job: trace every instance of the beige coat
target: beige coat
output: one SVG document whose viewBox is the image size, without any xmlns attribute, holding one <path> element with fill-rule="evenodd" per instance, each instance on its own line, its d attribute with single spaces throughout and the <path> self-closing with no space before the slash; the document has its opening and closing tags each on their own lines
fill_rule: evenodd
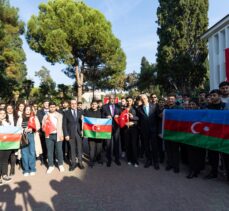
<svg viewBox="0 0 229 211">
<path fill-rule="evenodd" d="M 54 114 L 57 119 L 57 141 L 63 141 L 64 137 L 63 139 L 63 126 L 62 128 L 63 120 L 63 115 L 57 112 L 54 113 Z M 48 117 L 49 114 L 46 114 L 43 118 L 42 122 L 42 126 L 43 126 L 45 122 Z M 48 138 L 50 137 L 45 137 Z"/>
<path fill-rule="evenodd" d="M 39 132 L 40 128 L 40 123 L 37 117 L 35 115 L 36 132 L 35 130 L 34 135 L 35 147 L 36 157 L 38 157 L 43 153 L 42 149 L 41 142 L 39 134 L 38 130 Z M 20 127 L 22 126 L 22 119 L 23 121 L 22 117 L 20 117 L 17 122 L 17 126 Z"/>
</svg>

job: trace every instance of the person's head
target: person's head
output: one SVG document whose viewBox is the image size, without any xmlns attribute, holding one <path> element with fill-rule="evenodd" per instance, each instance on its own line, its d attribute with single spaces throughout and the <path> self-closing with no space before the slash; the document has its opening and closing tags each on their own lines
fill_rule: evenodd
<svg viewBox="0 0 229 211">
<path fill-rule="evenodd" d="M 109 98 L 109 103 L 111 104 L 115 104 L 115 96 L 114 95 L 110 95 Z"/>
<path fill-rule="evenodd" d="M 168 106 L 174 106 L 176 103 L 176 95 L 174 94 L 170 94 L 169 96 L 168 94 L 167 101 Z"/>
<path fill-rule="evenodd" d="M 82 102 L 78 102 L 77 104 L 77 108 L 78 110 L 82 110 Z"/>
<path fill-rule="evenodd" d="M 132 97 L 128 96 L 126 99 L 127 105 L 127 107 L 130 107 L 134 105 L 134 101 Z"/>
<path fill-rule="evenodd" d="M 207 104 L 211 104 L 211 97 L 209 93 L 207 94 L 206 95 L 206 100 Z"/>
<path fill-rule="evenodd" d="M 25 107 L 26 106 L 22 103 L 21 102 L 18 106 L 18 111 L 23 112 Z"/>
<path fill-rule="evenodd" d="M 183 100 L 184 101 L 190 101 L 190 95 L 189 94 L 185 94 L 182 96 Z"/>
<path fill-rule="evenodd" d="M 0 109 L 5 109 L 6 105 L 4 102 L 1 102 L 0 105 Z"/>
<path fill-rule="evenodd" d="M 63 109 L 67 109 L 69 105 L 68 101 L 64 100 L 62 103 L 62 107 Z"/>
<path fill-rule="evenodd" d="M 91 109 L 95 111 L 96 110 L 98 109 L 98 104 L 96 100 L 93 100 L 91 103 Z"/>
<path fill-rule="evenodd" d="M 43 103 L 43 108 L 45 109 L 49 109 L 49 101 L 47 100 L 46 99 Z"/>
<path fill-rule="evenodd" d="M 162 98 L 158 100 L 158 104 L 160 107 L 164 107 L 166 103 L 164 98 Z"/>
<path fill-rule="evenodd" d="M 136 97 L 136 99 L 135 103 L 137 107 L 141 106 L 142 104 L 141 96 L 140 95 Z"/>
<path fill-rule="evenodd" d="M 147 95 L 146 94 L 142 94 L 141 97 L 141 98 L 143 105 L 148 105 L 149 101 Z"/>
<path fill-rule="evenodd" d="M 189 108 L 189 100 L 188 102 L 187 100 L 183 102 L 183 108 L 186 110 L 190 109 Z"/>
<path fill-rule="evenodd" d="M 76 99 L 72 99 L 70 102 L 70 105 L 71 109 L 76 110 L 77 108 L 77 100 Z"/>
<path fill-rule="evenodd" d="M 221 99 L 221 91 L 218 89 L 213 89 L 215 90 L 211 90 L 209 94 L 210 94 L 211 99 L 211 103 L 213 104 L 217 104 L 220 103 Z"/>
<path fill-rule="evenodd" d="M 223 83 L 222 81 L 219 85 L 219 89 L 223 97 L 229 97 L 229 82 L 225 81 Z"/>
<path fill-rule="evenodd" d="M 158 99 L 156 94 L 152 93 L 150 96 L 151 102 L 154 104 L 158 102 Z"/>
<path fill-rule="evenodd" d="M 6 119 L 6 113 L 5 109 L 0 108 L 0 121 L 2 121 Z"/>
<path fill-rule="evenodd" d="M 38 109 L 38 104 L 34 103 L 32 106 L 33 111 L 37 111 Z"/>
<path fill-rule="evenodd" d="M 102 100 L 98 100 L 97 103 L 98 103 L 98 107 L 101 108 L 102 108 L 103 104 Z"/>
<path fill-rule="evenodd" d="M 127 102 L 125 97 L 122 97 L 121 100 L 121 106 L 124 106 L 122 107 L 126 106 Z"/>
<path fill-rule="evenodd" d="M 199 101 L 205 101 L 206 99 L 206 92 L 204 91 L 200 91 L 199 94 Z"/>
<path fill-rule="evenodd" d="M 56 109 L 56 103 L 54 102 L 50 102 L 49 105 L 49 112 L 52 113 L 56 112 L 57 107 Z"/>
<path fill-rule="evenodd" d="M 32 113 L 32 107 L 28 105 L 26 105 L 24 109 L 24 111 L 23 115 L 27 117 L 29 117 Z"/>
<path fill-rule="evenodd" d="M 7 114 L 13 114 L 14 113 L 14 109 L 13 106 L 14 105 L 8 104 L 6 108 Z"/>
<path fill-rule="evenodd" d="M 198 99 L 194 98 L 193 98 L 190 100 L 189 107 L 191 110 L 198 109 L 199 108 L 199 104 Z"/>
</svg>

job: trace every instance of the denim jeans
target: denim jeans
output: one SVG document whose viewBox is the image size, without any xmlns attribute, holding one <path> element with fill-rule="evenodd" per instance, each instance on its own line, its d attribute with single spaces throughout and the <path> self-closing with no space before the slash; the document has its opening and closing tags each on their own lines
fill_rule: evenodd
<svg viewBox="0 0 229 211">
<path fill-rule="evenodd" d="M 21 149 L 22 154 L 22 158 L 23 172 L 24 173 L 36 172 L 36 166 L 35 168 L 36 163 L 35 146 L 34 133 L 28 133 L 27 136 L 28 134 L 29 145 Z"/>
<path fill-rule="evenodd" d="M 63 165 L 63 158 L 62 145 L 62 141 L 57 141 L 57 134 L 50 134 L 49 138 L 46 138 L 46 142 L 48 157 L 48 166 L 50 167 L 54 166 L 54 160 L 53 162 L 54 152 L 54 147 L 55 149 L 55 154 L 57 157 L 58 161 L 58 165 Z"/>
</svg>

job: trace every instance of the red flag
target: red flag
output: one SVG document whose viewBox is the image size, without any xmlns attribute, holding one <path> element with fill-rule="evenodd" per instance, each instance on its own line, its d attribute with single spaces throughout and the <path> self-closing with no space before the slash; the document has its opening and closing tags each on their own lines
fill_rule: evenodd
<svg viewBox="0 0 229 211">
<path fill-rule="evenodd" d="M 54 124 L 52 122 L 49 115 L 48 114 L 47 120 L 46 118 L 44 125 L 43 123 L 42 129 L 45 133 L 46 138 L 47 137 L 53 132 L 57 129 L 56 128 Z"/>
<path fill-rule="evenodd" d="M 229 48 L 228 48 L 226 49 L 225 50 L 225 57 L 226 71 L 226 81 L 229 81 Z"/>
<path fill-rule="evenodd" d="M 31 115 L 28 122 L 28 128 L 31 128 L 32 130 L 36 130 L 35 116 L 34 113 L 31 113 Z"/>
<path fill-rule="evenodd" d="M 126 125 L 127 122 L 128 124 L 129 120 L 129 115 L 128 114 L 129 112 L 126 108 L 120 115 L 118 118 L 114 118 L 116 122 L 120 127 L 121 128 L 125 127 Z"/>
</svg>

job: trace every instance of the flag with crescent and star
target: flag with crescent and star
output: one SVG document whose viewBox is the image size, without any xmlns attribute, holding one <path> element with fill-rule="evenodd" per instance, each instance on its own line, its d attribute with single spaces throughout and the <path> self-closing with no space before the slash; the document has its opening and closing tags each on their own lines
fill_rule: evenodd
<svg viewBox="0 0 229 211">
<path fill-rule="evenodd" d="M 28 124 L 28 128 L 31 128 L 32 130 L 36 130 L 36 127 L 35 116 L 33 112 L 29 118 Z"/>
<path fill-rule="evenodd" d="M 122 112 L 119 117 L 113 119 L 116 121 L 116 122 L 120 127 L 121 128 L 125 127 L 127 125 L 125 124 L 129 122 L 129 113 L 128 109 L 126 109 L 123 111 Z"/>
<path fill-rule="evenodd" d="M 165 140 L 178 142 L 212 150 L 229 153 L 229 110 L 187 110 L 165 109 L 163 117 L 163 136 Z"/>
<path fill-rule="evenodd" d="M 112 127 L 112 119 L 93 118 L 91 118 L 93 117 L 84 117 L 83 122 L 83 131 L 84 137 L 90 138 L 101 139 L 111 139 Z"/>
<path fill-rule="evenodd" d="M 0 126 L 0 150 L 8 150 L 19 149 L 20 145 L 21 136 L 22 132 L 22 129 L 20 127 L 8 126 Z"/>
</svg>

